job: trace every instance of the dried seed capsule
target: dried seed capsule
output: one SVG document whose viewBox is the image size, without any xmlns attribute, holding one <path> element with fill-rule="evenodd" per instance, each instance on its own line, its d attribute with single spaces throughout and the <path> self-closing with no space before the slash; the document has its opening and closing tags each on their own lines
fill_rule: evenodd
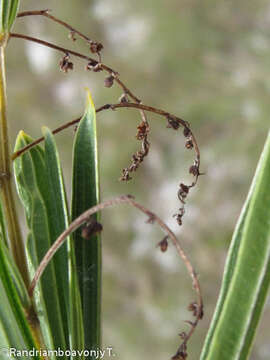
<svg viewBox="0 0 270 360">
<path fill-rule="evenodd" d="M 93 53 L 98 53 L 103 49 L 103 45 L 101 43 L 95 42 L 91 42 L 90 47 L 90 51 Z"/>
<path fill-rule="evenodd" d="M 159 246 L 161 251 L 164 252 L 166 252 L 168 247 L 168 236 L 165 236 L 158 244 L 157 246 Z"/>
<path fill-rule="evenodd" d="M 95 72 L 99 72 L 103 70 L 100 64 L 101 63 L 97 63 L 93 68 L 94 73 Z"/>
<path fill-rule="evenodd" d="M 190 311 L 194 314 L 192 315 L 196 317 L 198 314 L 199 307 L 197 303 L 198 302 L 193 302 L 189 304 L 188 309 Z"/>
<path fill-rule="evenodd" d="M 190 138 L 190 140 L 187 140 L 185 146 L 187 149 L 192 149 L 193 147 L 193 142 Z"/>
<path fill-rule="evenodd" d="M 91 60 L 91 62 L 90 60 L 86 66 L 86 70 L 93 70 L 93 68 L 99 63 L 97 61 L 93 60 Z"/>
<path fill-rule="evenodd" d="M 69 36 L 68 34 L 69 39 L 73 40 L 71 41 L 76 41 L 77 40 L 75 36 L 75 32 L 74 31 L 70 31 Z"/>
<path fill-rule="evenodd" d="M 192 165 L 189 169 L 189 173 L 195 176 L 198 176 L 199 174 L 199 170 L 197 165 Z"/>
<path fill-rule="evenodd" d="M 180 183 L 180 188 L 182 192 L 188 194 L 189 190 L 189 187 L 186 185 L 182 183 Z"/>
<path fill-rule="evenodd" d="M 175 130 L 177 130 L 180 126 L 179 121 L 176 119 L 169 116 L 167 116 L 167 122 L 168 120 L 167 127 L 167 128 L 171 128 Z"/>
<path fill-rule="evenodd" d="M 103 228 L 102 224 L 101 224 L 94 219 L 92 217 L 91 220 L 82 228 L 81 235 L 84 239 L 88 239 L 87 240 L 91 238 L 91 236 L 95 235 L 103 230 Z"/>
<path fill-rule="evenodd" d="M 108 88 L 112 87 L 112 86 L 114 83 L 114 78 L 111 74 L 110 76 L 106 77 L 104 81 L 104 82 L 105 87 L 109 87 Z"/>
<path fill-rule="evenodd" d="M 185 127 L 183 131 L 183 135 L 186 137 L 189 137 L 191 133 L 190 129 L 187 127 Z"/>
<path fill-rule="evenodd" d="M 70 58 L 68 54 L 66 54 L 61 60 L 59 64 L 60 68 L 60 70 L 66 73 L 70 70 L 73 70 L 73 63 L 69 61 Z"/>
<path fill-rule="evenodd" d="M 128 95 L 124 93 L 124 94 L 121 95 L 119 99 L 120 104 L 121 103 L 125 103 L 129 102 Z"/>
</svg>

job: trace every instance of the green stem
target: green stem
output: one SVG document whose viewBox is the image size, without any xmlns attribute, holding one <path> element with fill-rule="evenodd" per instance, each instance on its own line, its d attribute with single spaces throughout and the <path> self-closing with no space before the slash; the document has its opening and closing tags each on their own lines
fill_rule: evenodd
<svg viewBox="0 0 270 360">
<path fill-rule="evenodd" d="M 10 152 L 8 135 L 7 112 L 6 80 L 5 75 L 5 44 L 2 43 L 0 47 L 0 192 L 3 209 L 8 232 L 9 246 L 11 252 L 26 285 L 28 288 L 29 282 L 29 277 L 27 268 L 27 264 L 23 240 L 18 220 L 17 212 L 16 210 L 12 185 L 11 159 Z"/>
</svg>

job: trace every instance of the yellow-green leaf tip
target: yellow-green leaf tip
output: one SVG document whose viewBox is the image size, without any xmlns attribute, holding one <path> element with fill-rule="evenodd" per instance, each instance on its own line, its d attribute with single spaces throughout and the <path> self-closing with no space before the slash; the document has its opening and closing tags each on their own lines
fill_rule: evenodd
<svg viewBox="0 0 270 360">
<path fill-rule="evenodd" d="M 88 87 L 85 88 L 85 89 L 87 93 L 87 100 L 86 105 L 94 109 L 95 109 L 94 103 L 92 97 L 91 93 Z"/>
<path fill-rule="evenodd" d="M 42 126 L 41 129 L 43 135 L 45 136 L 46 133 L 50 132 L 49 128 L 46 126 Z"/>
<path fill-rule="evenodd" d="M 30 141 L 30 142 L 34 140 L 26 133 L 22 130 L 20 130 L 18 134 L 16 142 L 17 141 L 22 141 L 20 140 L 26 141 L 24 140 L 29 141 Z"/>
</svg>

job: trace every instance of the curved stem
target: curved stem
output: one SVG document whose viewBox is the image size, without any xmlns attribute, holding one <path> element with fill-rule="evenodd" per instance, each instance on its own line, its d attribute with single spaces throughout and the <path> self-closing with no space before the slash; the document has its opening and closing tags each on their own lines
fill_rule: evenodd
<svg viewBox="0 0 270 360">
<path fill-rule="evenodd" d="M 136 103 L 131 103 L 125 102 L 127 103 L 106 104 L 96 109 L 96 113 L 109 109 L 114 110 L 118 108 L 136 108 L 145 111 L 150 112 L 166 117 L 170 117 L 175 119 L 184 127 L 188 127 L 188 123 L 184 120 L 180 118 L 175 116 L 172 114 L 161 109 L 142 104 Z M 44 137 L 42 137 L 14 153 L 12 155 L 12 159 L 14 160 L 23 153 L 44 140 Z M 73 125 L 74 125 L 80 121 L 81 117 L 73 120 L 52 131 L 53 134 L 55 134 Z M 191 134 L 194 144 L 198 160 L 200 157 L 200 152 L 195 137 L 191 131 Z"/>
<path fill-rule="evenodd" d="M 7 110 L 6 88 L 5 69 L 5 49 L 3 45 L 0 48 L 1 55 L 0 53 L 0 186 L 1 197 L 8 233 L 9 244 L 14 260 L 18 267 L 26 286 L 29 284 L 29 278 L 23 240 L 20 228 L 14 199 L 14 195 L 11 180 L 12 180 L 9 142 L 8 135 Z"/>
<path fill-rule="evenodd" d="M 79 31 L 74 28 L 67 23 L 49 14 L 49 9 L 44 9 L 46 10 L 41 10 L 27 11 L 21 12 L 17 14 L 17 18 L 28 16 L 43 16 L 48 18 L 56 22 L 65 27 L 71 32 L 75 33 L 83 39 L 90 43 L 92 42 L 92 40 Z"/>
<path fill-rule="evenodd" d="M 161 229 L 163 229 L 172 242 L 175 247 L 177 252 L 184 262 L 192 281 L 193 287 L 197 295 L 196 310 L 194 314 L 195 318 L 195 322 L 187 321 L 191 328 L 189 332 L 184 337 L 182 342 L 173 358 L 180 359 L 178 356 L 182 351 L 186 349 L 186 345 L 193 333 L 198 323 L 203 318 L 203 300 L 199 281 L 196 273 L 189 259 L 176 236 L 166 224 L 154 213 L 135 201 L 131 195 L 123 195 L 116 198 L 101 203 L 88 209 L 72 222 L 66 230 L 57 238 L 40 263 L 36 271 L 28 291 L 31 298 L 33 297 L 34 290 L 41 276 L 52 258 L 57 251 L 63 244 L 68 236 L 84 224 L 88 222 L 91 216 L 97 212 L 116 205 L 126 203 L 136 208 L 148 216 L 148 223 L 150 224 L 157 223 Z M 194 303 L 190 304 L 194 306 Z"/>
</svg>

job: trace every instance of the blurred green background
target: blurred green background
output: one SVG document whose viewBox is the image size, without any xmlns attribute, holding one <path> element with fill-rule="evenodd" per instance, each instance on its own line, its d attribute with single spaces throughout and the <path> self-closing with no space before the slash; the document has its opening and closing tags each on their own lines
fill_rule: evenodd
<svg viewBox="0 0 270 360">
<path fill-rule="evenodd" d="M 202 160 L 202 170 L 207 174 L 199 178 L 199 184 L 189 197 L 183 228 L 179 228 L 172 216 L 179 205 L 176 195 L 179 181 L 191 181 L 187 168 L 192 164 L 194 152 L 185 151 L 183 134 L 166 128 L 165 119 L 149 114 L 151 151 L 143 164 L 129 184 L 118 182 L 122 167 L 129 165 L 131 156 L 140 146 L 135 136 L 140 117 L 136 110 L 109 111 L 98 114 L 98 121 L 102 200 L 124 193 L 133 193 L 137 199 L 160 215 L 176 232 L 199 274 L 205 303 L 205 316 L 189 344 L 189 359 L 198 359 L 218 295 L 226 255 L 234 227 L 247 192 L 269 127 L 270 55 L 269 43 L 270 27 L 270 4 L 267 0 L 248 1 L 150 0 L 139 1 L 103 0 L 49 1 L 21 0 L 21 10 L 51 8 L 54 15 L 68 22 L 81 31 L 104 44 L 103 61 L 120 73 L 122 79 L 146 104 L 165 109 L 189 121 L 200 145 Z M 175 352 L 179 342 L 178 333 L 189 328 L 182 321 L 191 318 L 186 306 L 195 298 L 187 272 L 172 247 L 163 255 L 155 246 L 163 234 L 156 228 L 145 224 L 145 216 L 125 207 L 103 212 L 103 346 L 112 346 L 119 359 L 166 359 Z M 90 87 L 96 107 L 116 101 L 121 94 L 120 88 L 105 89 L 103 83 L 105 74 L 85 72 L 85 62 L 75 59 L 73 72 L 66 74 L 59 71 L 60 53 L 22 40 L 11 39 L 7 53 L 8 107 L 12 145 L 19 130 L 23 129 L 35 138 L 41 135 L 40 126 L 46 125 L 53 129 L 82 114 L 85 100 L 84 86 Z M 46 19 L 39 17 L 31 17 L 17 20 L 13 31 L 31 35 L 89 54 L 87 45 L 79 40 L 73 43 L 68 39 L 66 30 Z M 255 343 L 251 359 L 262 360 L 270 358 L 269 332 L 270 308 L 268 301 Z M 72 128 L 57 136 L 68 192 L 70 193 Z"/>
</svg>

